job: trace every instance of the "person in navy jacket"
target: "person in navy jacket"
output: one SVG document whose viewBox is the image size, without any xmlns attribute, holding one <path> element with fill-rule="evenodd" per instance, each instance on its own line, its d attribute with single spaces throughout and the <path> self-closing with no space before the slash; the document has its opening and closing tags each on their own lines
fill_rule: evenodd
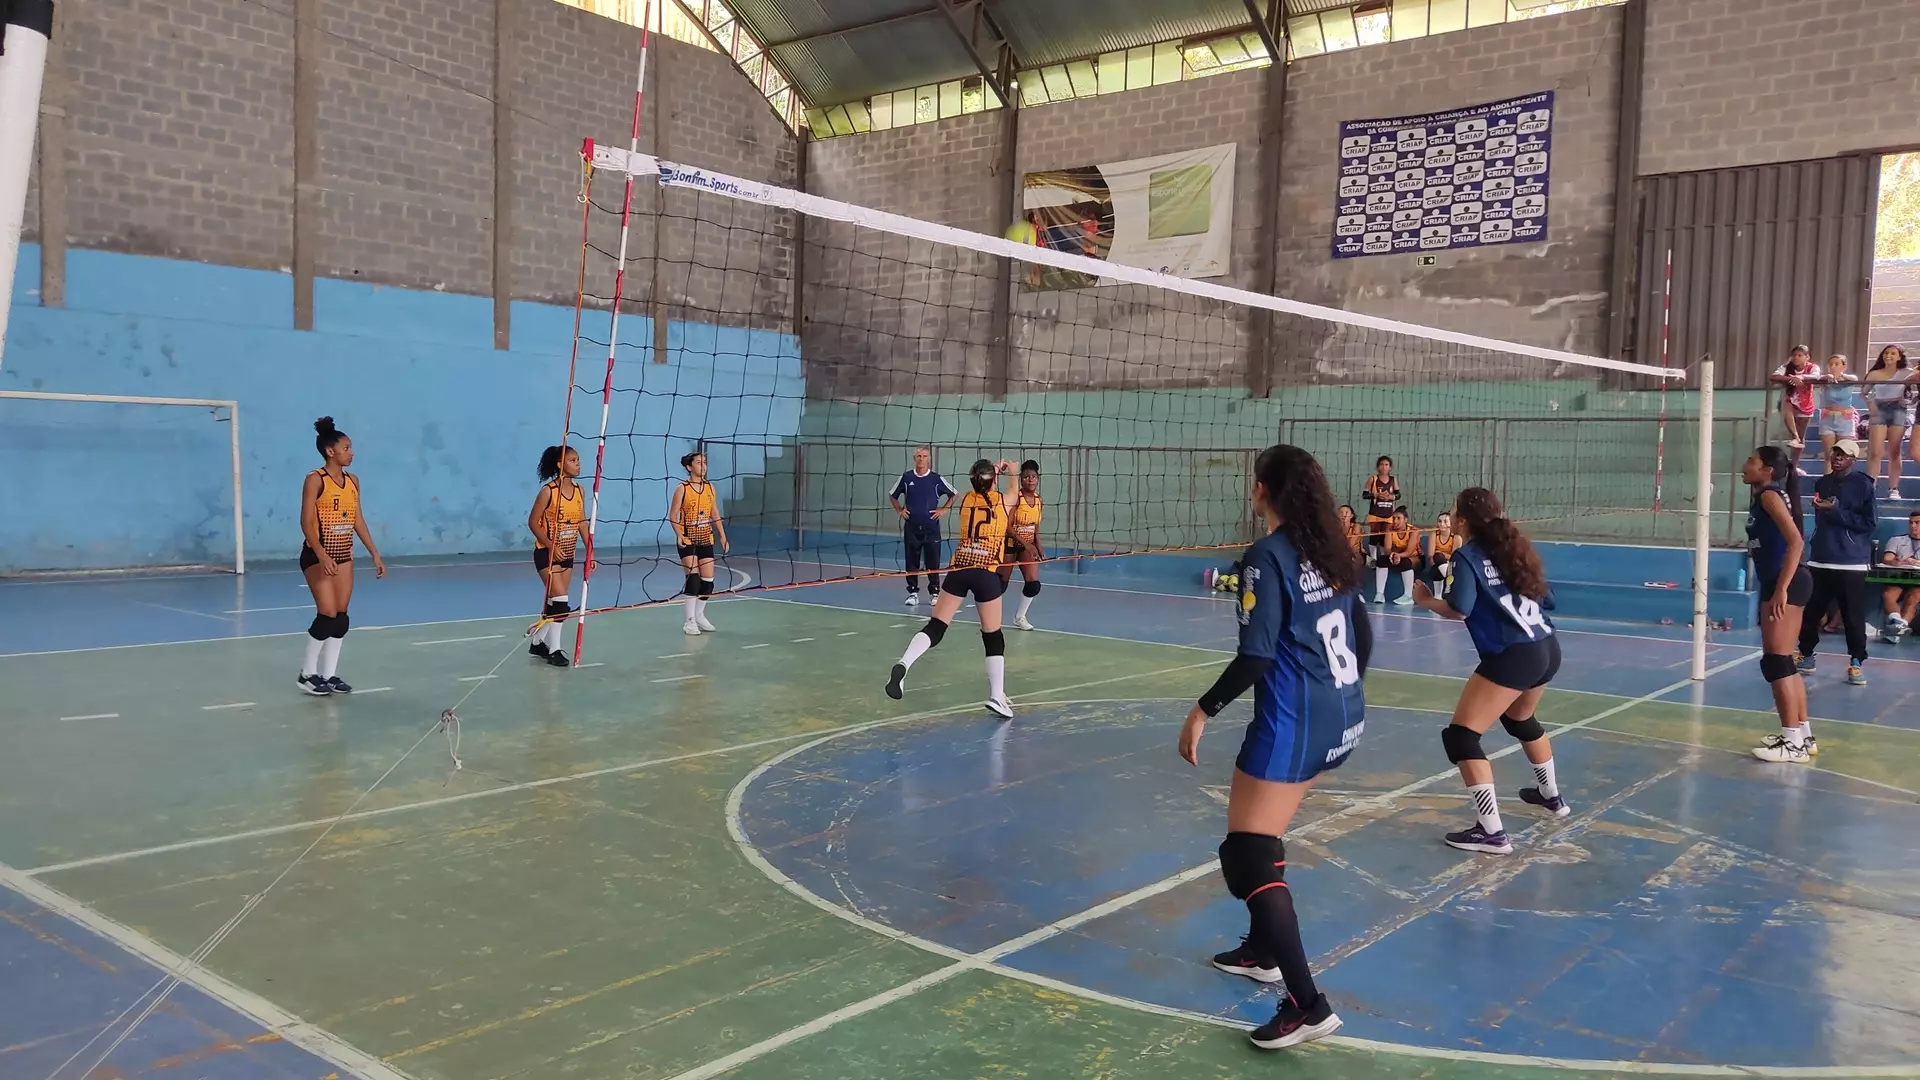
<svg viewBox="0 0 1920 1080">
<path fill-rule="evenodd" d="M 1838 605 L 1850 655 L 1847 681 L 1854 685 L 1866 685 L 1862 666 L 1867 656 L 1865 627 L 1872 540 L 1877 521 L 1877 504 L 1874 479 L 1854 467 L 1861 453 L 1857 440 L 1843 439 L 1836 442 L 1828 455 L 1829 472 L 1814 482 L 1814 526 L 1807 563 L 1813 578 L 1812 592 L 1801 628 L 1796 666 L 1803 675 L 1814 672 L 1823 618 L 1831 606 Z"/>
<path fill-rule="evenodd" d="M 931 469 L 931 450 L 923 446 L 914 451 L 914 468 L 902 475 L 889 494 L 892 506 L 903 523 L 908 605 L 919 605 L 919 572 L 924 567 L 928 571 L 929 593 L 937 597 L 941 585 L 939 571 L 943 561 L 940 519 L 951 507 L 957 492 L 941 475 Z"/>
</svg>

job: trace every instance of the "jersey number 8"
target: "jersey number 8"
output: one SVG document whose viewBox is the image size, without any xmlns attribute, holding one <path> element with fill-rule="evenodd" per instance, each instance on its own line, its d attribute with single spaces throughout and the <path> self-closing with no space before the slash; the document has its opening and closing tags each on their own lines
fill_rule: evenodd
<svg viewBox="0 0 1920 1080">
<path fill-rule="evenodd" d="M 1323 615 L 1315 624 L 1322 641 L 1329 669 L 1336 687 L 1344 687 L 1359 682 L 1361 677 L 1359 661 L 1349 642 L 1349 626 L 1346 611 L 1336 610 Z"/>
<path fill-rule="evenodd" d="M 1519 627 L 1531 639 L 1538 637 L 1534 628 L 1545 631 L 1548 627 L 1537 602 L 1527 597 L 1505 594 L 1500 597 L 1500 604 Z"/>
</svg>

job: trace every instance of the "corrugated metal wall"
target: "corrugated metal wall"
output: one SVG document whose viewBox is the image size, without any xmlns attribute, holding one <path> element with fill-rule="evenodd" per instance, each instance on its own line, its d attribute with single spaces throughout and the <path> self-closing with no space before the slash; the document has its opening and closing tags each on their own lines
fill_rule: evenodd
<svg viewBox="0 0 1920 1080">
<path fill-rule="evenodd" d="M 1672 255 L 1671 321 L 1666 355 L 1673 366 L 1689 365 L 1705 352 L 1716 360 L 1716 383 L 1723 388 L 1759 388 L 1794 344 L 1808 344 L 1817 363 L 1835 351 L 1858 359 L 1867 347 L 1879 157 L 1860 155 L 1833 159 L 1644 177 L 1637 184 L 1639 227 L 1635 295 L 1634 361 L 1662 363 L 1662 323 L 1666 257 Z"/>
</svg>

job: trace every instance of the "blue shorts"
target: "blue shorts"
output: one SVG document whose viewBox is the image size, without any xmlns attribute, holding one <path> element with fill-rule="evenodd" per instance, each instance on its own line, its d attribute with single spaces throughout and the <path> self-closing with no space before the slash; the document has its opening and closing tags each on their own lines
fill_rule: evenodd
<svg viewBox="0 0 1920 1080">
<path fill-rule="evenodd" d="M 1343 764 L 1354 750 L 1364 729 L 1364 713 L 1358 710 L 1349 714 L 1337 709 L 1320 710 L 1321 715 L 1304 720 L 1293 718 L 1262 719 L 1257 705 L 1254 720 L 1249 724 L 1235 763 L 1236 769 L 1259 780 L 1287 783 L 1303 782 Z"/>
</svg>

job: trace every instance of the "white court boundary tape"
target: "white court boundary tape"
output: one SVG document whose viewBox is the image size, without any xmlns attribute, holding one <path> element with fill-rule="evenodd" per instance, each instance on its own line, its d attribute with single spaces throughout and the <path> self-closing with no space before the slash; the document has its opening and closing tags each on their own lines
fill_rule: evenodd
<svg viewBox="0 0 1920 1080">
<path fill-rule="evenodd" d="M 1247 1028 L 1241 1021 L 1121 997 L 1006 966 L 999 961 L 1031 946 L 1218 871 L 1212 861 L 1152 883 L 978 953 L 964 952 L 867 918 L 817 895 L 785 874 L 761 854 L 745 831 L 741 810 L 746 792 L 771 769 L 813 748 L 857 732 L 850 730 L 828 733 L 776 755 L 748 774 L 731 790 L 725 808 L 727 830 L 744 857 L 771 880 L 806 903 L 882 937 L 949 959 L 955 962 L 676 1076 L 670 1080 L 711 1080 L 745 1064 L 851 1019 L 914 995 L 968 971 L 984 971 L 1075 996 L 1133 1010 L 1238 1030 Z M 1353 1050 L 1500 1065 L 1645 1075 L 1792 1078 L 1918 1077 L 1920 1065 L 1783 1067 L 1569 1059 L 1463 1050 L 1336 1036 L 1324 1042 Z M 1451 769 L 1348 806 L 1300 830 L 1308 833 L 1323 823 L 1381 806 L 1457 774 Z M 1584 729 L 1628 709 L 1693 685 L 1690 677 L 1613 706 L 1580 721 L 1551 728 L 1552 735 Z M 1708 670 L 1708 678 L 1758 657 L 1755 650 Z M 1509 756 L 1520 748 L 1517 743 L 1490 754 L 1490 758 Z M 1048 706 L 1074 705 L 1074 701 L 1049 701 Z M 858 730 L 887 726 L 883 721 Z"/>
</svg>

